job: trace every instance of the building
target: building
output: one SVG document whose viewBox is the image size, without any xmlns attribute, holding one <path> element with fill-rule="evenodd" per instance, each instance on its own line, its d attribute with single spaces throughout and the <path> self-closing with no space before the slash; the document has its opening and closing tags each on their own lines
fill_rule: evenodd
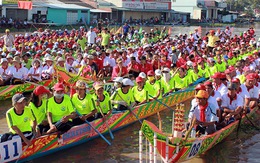
<svg viewBox="0 0 260 163">
<path fill-rule="evenodd" d="M 95 14 L 97 11 L 90 5 L 87 4 L 83 2 L 79 3 L 73 2 L 77 4 L 65 3 L 63 3 L 68 1 L 60 0 L 62 1 L 56 0 L 33 0 L 33 9 L 31 10 L 18 9 L 18 0 L 3 0 L 2 11 L 2 16 L 9 18 L 11 18 L 14 20 L 27 20 L 34 23 L 54 23 L 58 25 L 75 24 L 80 23 L 85 24 L 89 24 L 90 22 L 91 8 Z"/>
<path fill-rule="evenodd" d="M 200 20 L 209 19 L 217 19 L 218 17 L 218 10 L 221 10 L 226 7 L 226 2 L 225 4 L 223 0 L 173 0 L 172 5 L 172 9 L 176 11 L 186 12 L 190 13 L 191 19 L 202 19 Z"/>
<path fill-rule="evenodd" d="M 149 20 L 159 19 L 161 23 L 162 21 L 171 22 L 173 19 L 173 14 L 176 18 L 176 12 L 171 9 L 172 4 L 171 0 L 104 0 L 97 0 L 100 9 L 104 7 L 108 8 L 108 7 L 112 9 L 112 15 L 111 19 L 112 19 L 118 22 L 133 21 L 142 21 L 144 20 L 149 22 Z M 189 18 L 189 13 L 187 13 L 181 12 L 183 13 L 178 13 L 180 18 L 185 17 L 184 19 L 188 20 Z"/>
</svg>

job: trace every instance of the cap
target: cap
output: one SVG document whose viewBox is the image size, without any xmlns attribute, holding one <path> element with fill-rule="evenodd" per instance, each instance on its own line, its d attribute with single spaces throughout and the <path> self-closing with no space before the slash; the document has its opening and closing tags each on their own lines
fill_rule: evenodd
<svg viewBox="0 0 260 163">
<path fill-rule="evenodd" d="M 94 86 L 95 91 L 96 90 L 100 90 L 98 89 L 103 88 L 103 84 L 101 83 L 96 83 Z"/>
<path fill-rule="evenodd" d="M 52 57 L 50 56 L 49 56 L 45 58 L 45 61 L 53 61 Z"/>
<path fill-rule="evenodd" d="M 37 60 L 41 66 L 41 61 L 38 59 L 34 59 L 32 62 L 32 67 Z"/>
<path fill-rule="evenodd" d="M 61 57 L 59 57 L 57 61 L 57 62 L 61 62 L 64 61 L 65 63 L 65 60 Z"/>
<path fill-rule="evenodd" d="M 213 85 L 211 81 L 207 81 L 203 84 L 206 86 L 212 86 Z"/>
<path fill-rule="evenodd" d="M 27 98 L 22 95 L 23 94 L 17 93 L 19 94 L 15 94 L 12 98 L 12 105 L 13 105 L 17 103 L 19 103 L 26 99 Z"/>
<path fill-rule="evenodd" d="M 84 81 L 80 80 L 79 79 L 76 83 L 76 88 L 84 89 L 89 87 L 88 86 Z"/>
<path fill-rule="evenodd" d="M 235 90 L 236 88 L 236 84 L 234 83 L 229 83 L 227 87 L 228 89 Z"/>
<path fill-rule="evenodd" d="M 2 64 L 4 62 L 8 62 L 6 58 L 1 58 L 0 64 Z"/>
<path fill-rule="evenodd" d="M 138 83 L 143 81 L 143 78 L 139 76 L 136 78 L 136 82 Z"/>
<path fill-rule="evenodd" d="M 209 94 L 204 90 L 199 90 L 197 94 L 196 93 L 195 97 L 200 98 L 206 98 L 206 100 L 209 96 Z"/>
<path fill-rule="evenodd" d="M 146 74 L 144 72 L 140 72 L 139 74 L 139 78 L 140 77 L 144 79 L 146 78 Z"/>
<path fill-rule="evenodd" d="M 254 80 L 255 78 L 255 77 L 254 73 L 251 73 L 247 75 L 246 78 L 248 80 Z"/>
<path fill-rule="evenodd" d="M 147 76 L 154 76 L 155 74 L 153 70 L 149 70 L 147 73 Z"/>
<path fill-rule="evenodd" d="M 115 77 L 113 81 L 116 82 L 122 83 L 123 77 L 116 77 L 116 79 Z"/>
<path fill-rule="evenodd" d="M 40 86 L 36 87 L 36 88 L 33 92 L 34 94 L 38 96 L 42 94 L 49 93 L 51 92 L 48 90 L 43 86 Z"/>
<path fill-rule="evenodd" d="M 218 72 L 214 74 L 211 78 L 215 79 L 218 78 L 220 79 L 221 78 L 221 74 L 222 73 Z"/>
<path fill-rule="evenodd" d="M 13 62 L 16 62 L 21 63 L 21 61 L 20 57 L 16 56 L 13 58 Z"/>
<path fill-rule="evenodd" d="M 128 86 L 134 86 L 134 84 L 130 79 L 126 78 L 122 80 L 123 85 Z"/>
<path fill-rule="evenodd" d="M 234 78 L 233 80 L 232 78 L 232 83 L 240 83 L 240 80 L 238 78 Z"/>
<path fill-rule="evenodd" d="M 165 67 L 162 72 L 170 72 L 170 69 L 167 67 Z"/>
<path fill-rule="evenodd" d="M 157 76 L 161 76 L 162 74 L 161 70 L 157 69 L 155 71 L 155 75 Z"/>
<path fill-rule="evenodd" d="M 92 55 L 88 55 L 87 58 L 90 59 L 94 59 L 94 56 Z"/>
<path fill-rule="evenodd" d="M 195 90 L 206 90 L 206 88 L 204 84 L 198 84 L 195 88 Z"/>
<path fill-rule="evenodd" d="M 55 91 L 64 91 L 65 89 L 62 83 L 56 83 L 53 88 Z"/>
</svg>

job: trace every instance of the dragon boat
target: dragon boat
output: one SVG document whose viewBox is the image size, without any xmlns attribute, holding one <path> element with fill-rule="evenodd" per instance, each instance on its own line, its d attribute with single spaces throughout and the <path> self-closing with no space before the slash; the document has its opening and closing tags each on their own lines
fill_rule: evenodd
<svg viewBox="0 0 260 163">
<path fill-rule="evenodd" d="M 257 114 L 254 114 L 258 108 L 258 106 L 245 116 L 245 114 L 240 121 L 238 120 L 215 132 L 215 133 L 207 135 L 202 135 L 199 137 L 191 138 L 190 136 L 192 127 L 187 131 L 185 137 L 181 134 L 175 134 L 176 129 L 180 128 L 180 124 L 185 122 L 178 117 L 174 117 L 175 124 L 174 128 L 174 132 L 170 134 L 162 131 L 153 123 L 146 120 L 143 121 L 141 129 L 141 134 L 150 142 L 153 147 L 155 153 L 156 157 L 158 153 L 162 160 L 166 163 L 178 162 L 185 161 L 204 153 L 209 150 L 229 136 L 232 132 L 236 129 L 248 118 L 253 119 L 257 119 Z M 178 116 L 186 111 L 181 112 L 177 113 Z"/>
<path fill-rule="evenodd" d="M 88 124 L 86 123 L 78 126 L 75 126 L 65 133 L 61 135 L 57 133 L 49 135 L 42 136 L 38 138 L 32 140 L 32 144 L 28 147 L 23 143 L 22 143 L 20 138 L 0 143 L 0 162 L 13 162 L 19 158 L 19 162 L 23 162 L 27 161 L 50 154 L 55 152 L 81 144 L 99 136 L 99 134 Z M 123 112 L 116 112 L 112 114 L 107 118 L 107 122 L 109 127 L 111 131 L 115 131 L 127 126 L 137 121 L 136 115 L 140 119 L 146 118 L 158 112 L 165 110 L 165 106 L 160 103 L 161 102 L 169 106 L 174 106 L 174 105 L 188 100 L 194 96 L 194 85 L 184 90 L 178 91 L 161 98 L 159 102 L 155 100 L 149 102 L 135 107 L 130 110 L 127 110 Z M 97 130 L 103 134 L 107 134 L 109 131 L 103 119 L 98 119 L 89 123 Z M 202 78 L 197 81 L 193 84 L 195 85 L 205 80 L 206 79 Z"/>
<path fill-rule="evenodd" d="M 19 93 L 32 92 L 37 86 L 38 85 L 42 85 L 47 87 L 51 87 L 56 83 L 52 80 L 44 80 L 36 83 L 28 82 L 29 83 L 25 82 L 24 84 L 11 85 L 1 86 L 0 89 L 0 100 L 5 100 L 11 98 L 14 94 Z"/>
</svg>

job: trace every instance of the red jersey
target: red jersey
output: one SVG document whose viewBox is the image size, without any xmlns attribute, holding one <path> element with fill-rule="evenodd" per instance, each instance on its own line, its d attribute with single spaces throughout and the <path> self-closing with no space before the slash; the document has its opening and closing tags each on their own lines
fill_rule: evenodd
<svg viewBox="0 0 260 163">
<path fill-rule="evenodd" d="M 140 64 L 140 72 L 144 72 L 146 75 L 148 71 L 153 70 L 153 68 L 152 64 L 148 63 L 144 63 L 146 64 Z"/>
<path fill-rule="evenodd" d="M 118 78 L 118 74 L 120 70 L 118 66 L 116 66 L 113 68 L 112 75 L 112 79 L 116 78 L 117 76 Z M 122 72 L 121 77 L 125 76 L 128 72 L 127 68 L 123 66 L 122 68 Z"/>
</svg>

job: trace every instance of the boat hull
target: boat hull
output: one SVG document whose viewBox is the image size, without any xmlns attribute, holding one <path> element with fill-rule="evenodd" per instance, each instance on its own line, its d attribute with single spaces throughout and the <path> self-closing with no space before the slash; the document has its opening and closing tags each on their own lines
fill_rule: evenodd
<svg viewBox="0 0 260 163">
<path fill-rule="evenodd" d="M 170 138 L 170 142 L 167 142 L 167 138 L 169 134 L 164 133 L 157 128 L 154 124 L 150 122 L 145 120 L 142 125 L 141 129 L 144 136 L 148 139 L 149 143 L 150 141 L 153 145 L 155 140 L 156 141 L 156 145 L 157 151 L 165 162 L 172 162 L 183 161 L 191 159 L 194 157 L 206 152 L 231 134 L 238 127 L 239 123 L 239 121 L 235 121 L 235 122 L 210 135 L 202 136 L 198 138 L 188 138 L 186 142 L 183 138 Z M 253 114 L 257 108 L 253 110 L 247 115 L 252 118 L 252 117 L 257 116 Z M 242 124 L 245 119 L 245 117 L 244 116 L 241 121 Z M 168 153 L 166 150 L 166 146 L 168 146 Z M 154 141 L 154 136 L 156 133 L 156 138 Z M 165 153 L 167 152 L 168 154 Z"/>
<path fill-rule="evenodd" d="M 44 136 L 33 140 L 33 144 L 26 149 L 25 145 L 21 146 L 22 150 L 19 151 L 25 150 L 21 155 L 20 161 L 27 161 L 39 157 L 67 148 L 77 145 L 90 140 L 98 136 L 99 136 L 87 123 L 82 125 L 74 127 L 66 133 L 62 135 L 58 135 L 56 134 Z M 137 121 L 136 117 L 128 110 L 126 111 L 113 114 L 110 115 L 107 120 L 109 126 L 112 131 L 114 131 L 127 126 Z M 165 109 L 165 106 L 154 100 L 150 102 L 136 107 L 131 110 L 140 118 L 138 119 L 143 119 Z M 194 88 L 192 87 L 182 91 L 177 92 L 160 99 L 164 103 L 169 106 L 173 106 L 174 105 L 188 100 L 194 96 Z M 108 132 L 106 125 L 101 118 L 91 122 L 91 125 L 95 127 L 99 132 L 104 134 Z M 9 159 L 3 161 L 12 161 L 16 159 Z M 4 153 L 0 155 L 5 155 Z"/>
<path fill-rule="evenodd" d="M 14 85 L 10 85 L 2 86 L 0 88 L 0 100 L 5 100 L 11 98 L 14 94 L 19 93 L 32 92 L 37 86 L 38 85 L 42 85 L 48 87 L 52 87 L 54 85 L 54 81 L 52 80 L 45 80 L 34 84 L 28 83 Z"/>
</svg>

